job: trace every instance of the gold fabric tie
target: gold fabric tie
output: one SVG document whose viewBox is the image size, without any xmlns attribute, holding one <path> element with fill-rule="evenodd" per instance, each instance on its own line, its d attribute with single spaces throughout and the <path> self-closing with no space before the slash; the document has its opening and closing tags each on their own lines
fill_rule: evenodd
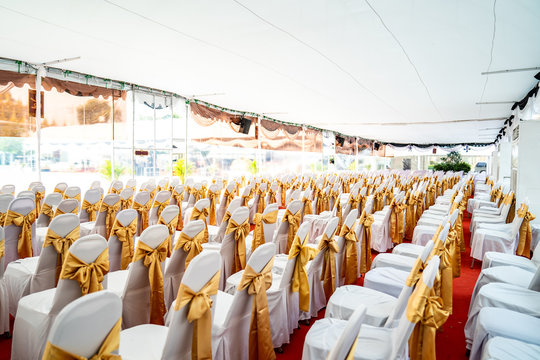
<svg viewBox="0 0 540 360">
<path fill-rule="evenodd" d="M 59 215 L 66 214 L 63 210 L 58 207 L 57 206 L 56 212 L 55 210 L 54 217 L 55 217 Z M 77 214 L 78 210 L 78 207 L 74 207 L 69 213 L 73 214 Z"/>
<path fill-rule="evenodd" d="M 248 294 L 253 296 L 249 335 L 249 360 L 264 359 L 275 359 L 275 354 L 272 341 L 268 304 L 266 291 L 272 286 L 272 277 L 273 257 L 259 273 L 255 272 L 251 266 L 247 265 L 237 290 L 241 291 L 247 288 Z"/>
<path fill-rule="evenodd" d="M 157 208 L 157 217 L 159 218 L 164 208 L 169 205 L 170 201 L 170 198 L 162 202 L 155 200 L 153 204 L 153 208 Z"/>
<path fill-rule="evenodd" d="M 36 191 L 35 195 L 36 213 L 36 214 L 40 214 L 41 212 L 41 203 L 44 197 L 45 193 L 45 191 Z"/>
<path fill-rule="evenodd" d="M 271 189 L 269 189 L 268 192 L 269 197 L 268 198 L 268 203 L 270 204 L 277 203 L 276 192 Z"/>
<path fill-rule="evenodd" d="M 422 275 L 426 265 L 418 256 L 407 278 L 405 283 L 407 287 L 412 287 L 416 285 L 420 279 Z"/>
<path fill-rule="evenodd" d="M 533 214 L 528 211 L 528 206 L 523 204 L 517 212 L 518 217 L 524 218 L 520 227 L 519 232 L 518 245 L 516 251 L 516 255 L 525 257 L 530 259 L 531 255 L 530 254 L 531 241 L 532 233 L 531 229 L 530 222 L 536 218 Z"/>
<path fill-rule="evenodd" d="M 59 193 L 63 195 L 65 191 L 64 189 L 63 191 L 59 189 L 56 187 L 55 187 L 53 191 L 54 192 Z"/>
<path fill-rule="evenodd" d="M 342 270 L 342 276 L 344 277 L 344 281 L 345 285 L 355 284 L 357 280 L 358 276 L 358 260 L 357 245 L 358 239 L 355 231 L 354 230 L 354 225 L 350 228 L 345 224 L 343 224 L 340 235 L 342 237 L 345 239 L 345 254 L 343 259 Z"/>
<path fill-rule="evenodd" d="M 0 240 L 0 259 L 2 259 L 4 257 L 5 253 L 5 239 L 1 239 L 3 240 Z"/>
<path fill-rule="evenodd" d="M 241 224 L 236 223 L 232 217 L 229 221 L 226 231 L 226 235 L 234 232 L 235 247 L 234 254 L 234 260 L 232 266 L 232 274 L 233 274 L 244 269 L 246 264 L 246 251 L 245 238 L 249 233 L 250 229 L 249 218 Z"/>
<path fill-rule="evenodd" d="M 47 215 L 48 216 L 50 220 L 54 218 L 54 212 L 50 204 L 44 203 L 42 207 L 41 208 L 41 214 Z M 3 221 L 0 222 L 3 224 Z"/>
<path fill-rule="evenodd" d="M 207 219 L 209 214 L 208 209 L 209 208 L 204 208 L 200 211 L 197 207 L 193 207 L 191 215 L 190 220 L 203 220 L 204 224 L 205 224 L 204 239 L 204 243 L 207 243 L 209 240 L 209 236 L 207 224 Z"/>
<path fill-rule="evenodd" d="M 216 218 L 216 204 L 218 192 L 217 191 L 215 192 L 208 190 L 206 197 L 210 200 L 209 217 L 208 223 L 211 225 L 216 226 L 217 223 Z"/>
<path fill-rule="evenodd" d="M 302 200 L 303 204 L 303 212 L 304 216 L 307 215 L 309 215 L 313 213 L 312 208 L 312 202 L 309 198 L 305 197 L 304 196 Z"/>
<path fill-rule="evenodd" d="M 138 212 L 141 218 L 141 220 L 140 229 L 141 233 L 148 227 L 149 221 L 148 217 L 149 215 L 149 211 L 151 204 L 151 200 L 150 200 L 145 204 L 141 204 L 135 201 L 134 200 L 132 208 Z"/>
<path fill-rule="evenodd" d="M 203 249 L 201 244 L 204 240 L 204 230 L 202 230 L 192 238 L 183 232 L 181 232 L 174 249 L 175 251 L 181 249 L 187 254 L 185 262 L 185 268 L 187 268 L 191 260 L 200 253 L 201 253 Z"/>
<path fill-rule="evenodd" d="M 83 296 L 103 289 L 102 282 L 105 274 L 107 274 L 109 270 L 109 252 L 107 247 L 96 259 L 95 261 L 89 264 L 80 259 L 70 252 L 69 251 L 64 261 L 61 274 L 59 279 L 69 279 L 77 281 L 80 285 Z"/>
<path fill-rule="evenodd" d="M 121 204 L 119 200 L 115 204 L 109 205 L 103 201 L 100 210 L 100 212 L 106 212 L 105 216 L 106 234 L 106 238 L 108 239 L 113 224 L 117 213 L 120 209 Z"/>
<path fill-rule="evenodd" d="M 339 252 L 339 248 L 337 242 L 333 237 L 328 239 L 328 235 L 324 233 L 319 243 L 318 250 L 320 251 L 324 251 L 323 263 L 322 266 L 321 281 L 323 281 L 323 287 L 327 301 L 334 292 L 336 288 L 335 260 L 335 254 Z"/>
<path fill-rule="evenodd" d="M 261 213 L 256 213 L 254 217 L 254 223 L 255 225 L 253 233 L 252 244 L 251 251 L 253 252 L 259 246 L 266 243 L 264 232 L 264 227 L 263 223 L 270 224 L 274 224 L 277 220 L 278 210 L 276 210 L 271 212 L 264 215 Z"/>
<path fill-rule="evenodd" d="M 97 353 L 89 358 L 71 353 L 64 349 L 49 342 L 47 342 L 42 359 L 47 360 L 122 360 L 121 356 L 113 353 L 119 349 L 120 342 L 121 324 L 121 317 L 115 324 L 107 336 L 106 336 Z"/>
<path fill-rule="evenodd" d="M 177 311 L 188 305 L 187 320 L 193 324 L 193 328 L 191 356 L 192 360 L 201 360 L 212 359 L 212 349 L 211 345 L 212 331 L 212 323 L 211 308 L 213 304 L 211 297 L 217 294 L 219 285 L 220 270 L 196 293 L 183 283 L 180 284 L 174 309 Z"/>
<path fill-rule="evenodd" d="M 121 209 L 123 210 L 131 208 L 133 201 L 133 195 L 126 199 L 122 199 L 122 197 L 120 201 L 121 203 Z"/>
<path fill-rule="evenodd" d="M 282 222 L 288 222 L 289 226 L 288 227 L 288 235 L 287 242 L 286 253 L 288 253 L 291 247 L 293 240 L 300 225 L 301 219 L 301 211 L 299 211 L 295 214 L 294 214 L 288 209 L 286 209 L 285 213 L 282 219 Z"/>
<path fill-rule="evenodd" d="M 62 268 L 64 261 L 68 254 L 70 246 L 78 239 L 80 238 L 80 226 L 76 226 L 71 232 L 64 236 L 60 236 L 56 233 L 50 228 L 48 228 L 44 242 L 43 247 L 44 248 L 52 245 L 58 254 L 57 257 L 55 284 L 57 284 Z"/>
<path fill-rule="evenodd" d="M 334 208 L 336 210 L 336 214 L 338 218 L 338 222 L 337 231 L 339 232 L 343 223 L 343 219 L 342 208 L 340 199 L 339 194 L 338 195 L 336 198 Z"/>
<path fill-rule="evenodd" d="M 370 213 L 368 216 L 364 210 L 359 220 L 359 224 L 363 226 L 363 235 L 361 244 L 360 273 L 363 274 L 370 270 L 372 261 L 371 254 L 371 225 L 373 224 L 374 220 L 373 216 Z"/>
<path fill-rule="evenodd" d="M 306 240 L 309 234 L 306 234 L 306 238 L 302 241 L 297 235 L 295 237 L 288 255 L 288 259 L 296 258 L 291 285 L 291 292 L 299 292 L 299 307 L 301 311 L 308 312 L 310 303 L 310 297 L 309 284 L 306 269 L 305 267 L 310 260 L 314 258 L 316 254 L 316 250 L 308 246 L 303 244 Z"/>
<path fill-rule="evenodd" d="M 394 244 L 401 244 L 403 240 L 402 236 L 403 226 L 403 210 L 405 210 L 406 204 L 395 202 L 395 198 L 390 205 L 389 211 L 391 211 L 390 220 L 390 236 Z"/>
<path fill-rule="evenodd" d="M 80 204 L 81 200 L 81 194 L 79 193 L 74 196 L 69 196 L 64 193 L 64 199 L 74 199 L 78 201 Z"/>
<path fill-rule="evenodd" d="M 32 225 L 36 219 L 36 213 L 35 208 L 26 215 L 23 215 L 12 210 L 7 211 L 4 223 L 4 228 L 12 224 L 21 228 L 18 236 L 18 244 L 17 246 L 19 258 L 33 257 L 32 240 Z"/>
<path fill-rule="evenodd" d="M 225 207 L 223 208 L 227 209 L 230 203 L 234 198 L 235 197 L 235 193 L 233 192 L 229 192 L 228 188 L 227 190 L 226 188 L 224 192 L 224 197 L 223 201 L 225 201 Z"/>
<path fill-rule="evenodd" d="M 257 206 L 257 213 L 263 213 L 266 207 L 265 197 L 266 197 L 268 191 L 259 189 L 258 191 L 257 189 L 257 193 L 259 196 L 259 200 Z"/>
<path fill-rule="evenodd" d="M 165 221 L 161 215 L 158 220 L 158 224 L 166 225 L 169 231 L 168 244 L 167 253 L 167 257 L 170 257 L 172 253 L 172 240 L 174 236 L 177 226 L 178 219 L 178 215 L 176 215 L 169 223 L 165 222 Z"/>
<path fill-rule="evenodd" d="M 167 258 L 167 253 L 168 239 L 165 239 L 158 247 L 154 249 L 150 247 L 143 242 L 139 240 L 138 245 L 133 260 L 135 262 L 142 259 L 144 266 L 148 268 L 149 280 L 151 290 L 150 301 L 150 324 L 164 325 L 164 316 L 166 312 L 166 308 L 164 303 L 163 286 L 163 276 L 161 264 Z"/>
<path fill-rule="evenodd" d="M 134 253 L 134 243 L 133 238 L 136 233 L 137 229 L 137 216 L 126 226 L 123 225 L 116 219 L 111 230 L 110 236 L 115 235 L 120 242 L 122 246 L 121 251 L 121 270 L 127 269 L 128 265 L 132 261 Z"/>
<path fill-rule="evenodd" d="M 177 230 L 181 231 L 183 228 L 182 209 L 182 203 L 184 196 L 184 194 L 183 193 L 179 194 L 175 191 L 173 191 L 172 196 L 172 198 L 174 198 L 179 209 L 178 215 Z"/>
<path fill-rule="evenodd" d="M 410 240 L 412 240 L 414 228 L 416 224 L 415 223 L 415 204 L 416 200 L 414 195 L 411 192 L 408 197 L 407 204 L 406 212 L 405 235 L 405 239 Z"/>
<path fill-rule="evenodd" d="M 81 209 L 87 212 L 90 223 L 91 222 L 96 220 L 96 215 L 101 205 L 101 204 L 100 200 L 93 204 L 89 202 L 85 199 L 82 204 Z M 47 205 L 45 203 L 44 207 Z"/>
</svg>

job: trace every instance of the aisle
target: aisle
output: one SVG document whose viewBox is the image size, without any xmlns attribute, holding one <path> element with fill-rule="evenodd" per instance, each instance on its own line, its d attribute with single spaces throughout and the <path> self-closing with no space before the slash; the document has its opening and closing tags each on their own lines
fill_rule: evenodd
<svg viewBox="0 0 540 360">
<path fill-rule="evenodd" d="M 469 230 L 470 216 L 467 212 L 463 220 L 464 236 L 467 249 L 465 253 L 462 253 L 461 276 L 453 281 L 453 313 L 449 318 L 441 330 L 437 334 L 437 360 L 443 360 L 468 359 L 465 354 L 465 347 L 464 326 L 467 319 L 467 315 L 471 296 L 477 278 L 480 272 L 481 263 L 477 262 L 474 269 L 469 268 L 471 264 L 470 251 L 470 234 Z M 291 343 L 283 346 L 283 354 L 277 354 L 277 359 L 284 360 L 300 359 L 302 355 L 302 350 L 305 337 L 309 329 L 309 326 L 301 325 L 299 329 L 294 332 L 291 337 Z M 324 317 L 324 309 L 319 312 L 319 318 Z M 362 279 L 359 279 L 358 284 L 362 284 Z M 311 325 L 316 320 L 312 318 Z"/>
</svg>

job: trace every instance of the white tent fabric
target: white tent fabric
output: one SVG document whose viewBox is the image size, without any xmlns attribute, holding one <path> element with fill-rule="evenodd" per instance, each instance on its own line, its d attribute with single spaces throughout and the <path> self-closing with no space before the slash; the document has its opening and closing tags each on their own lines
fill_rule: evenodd
<svg viewBox="0 0 540 360">
<path fill-rule="evenodd" d="M 393 142 L 424 143 L 489 142 L 495 138 L 484 137 L 487 128 L 500 128 L 511 112 L 511 104 L 477 105 L 477 102 L 518 101 L 535 85 L 532 71 L 484 76 L 480 72 L 538 66 L 540 43 L 537 39 L 540 2 L 533 0 L 510 1 L 458 0 L 351 1 L 311 0 L 262 2 L 253 0 L 149 1 L 136 0 L 71 1 L 65 0 L 37 1 L 0 0 L 0 56 L 35 63 L 80 56 L 79 60 L 58 64 L 60 68 L 151 87 L 205 100 L 229 108 L 269 115 L 284 121 L 309 124 L 355 136 Z M 487 121 L 448 122 L 468 119 L 495 119 Z"/>
</svg>

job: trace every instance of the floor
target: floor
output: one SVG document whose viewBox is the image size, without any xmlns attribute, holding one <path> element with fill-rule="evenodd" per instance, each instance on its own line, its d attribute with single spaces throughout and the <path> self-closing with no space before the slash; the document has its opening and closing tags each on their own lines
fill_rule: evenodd
<svg viewBox="0 0 540 360">
<path fill-rule="evenodd" d="M 462 254 L 462 266 L 461 277 L 454 279 L 453 288 L 453 313 L 449 318 L 442 328 L 437 334 L 437 359 L 442 360 L 467 359 L 465 352 L 465 342 L 463 329 L 466 322 L 470 299 L 475 283 L 480 271 L 481 263 L 477 262 L 473 270 L 470 267 L 471 263 L 469 243 L 470 239 L 469 227 L 470 219 L 466 216 L 463 221 L 465 240 L 467 247 L 467 251 Z M 302 325 L 292 334 L 290 343 L 283 346 L 283 353 L 277 355 L 277 359 L 281 360 L 290 359 L 300 359 L 302 354 L 303 343 L 310 326 L 305 325 Z M 11 351 L 11 340 L 0 335 L 0 360 L 6 360 L 10 359 Z M 319 312 L 317 319 L 311 319 L 311 324 L 318 319 L 324 317 L 324 309 Z M 362 285 L 363 281 L 359 278 L 358 285 Z"/>
</svg>

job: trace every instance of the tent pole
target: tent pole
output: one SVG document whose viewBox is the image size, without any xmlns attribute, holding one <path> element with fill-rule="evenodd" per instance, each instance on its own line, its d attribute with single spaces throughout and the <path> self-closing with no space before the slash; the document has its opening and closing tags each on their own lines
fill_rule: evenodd
<svg viewBox="0 0 540 360">
<path fill-rule="evenodd" d="M 185 182 L 187 177 L 188 161 L 188 129 L 189 109 L 189 101 L 186 101 L 185 108 L 186 113 L 185 120 L 185 144 L 184 165 L 184 184 Z"/>
<path fill-rule="evenodd" d="M 41 105 L 42 107 L 41 100 L 41 86 L 42 78 L 46 73 L 44 66 L 40 66 L 37 71 L 36 76 L 36 81 L 35 85 L 36 91 L 36 112 L 35 116 L 36 122 L 36 127 L 37 149 L 37 154 L 36 165 L 38 173 L 38 181 L 41 181 Z"/>
</svg>

